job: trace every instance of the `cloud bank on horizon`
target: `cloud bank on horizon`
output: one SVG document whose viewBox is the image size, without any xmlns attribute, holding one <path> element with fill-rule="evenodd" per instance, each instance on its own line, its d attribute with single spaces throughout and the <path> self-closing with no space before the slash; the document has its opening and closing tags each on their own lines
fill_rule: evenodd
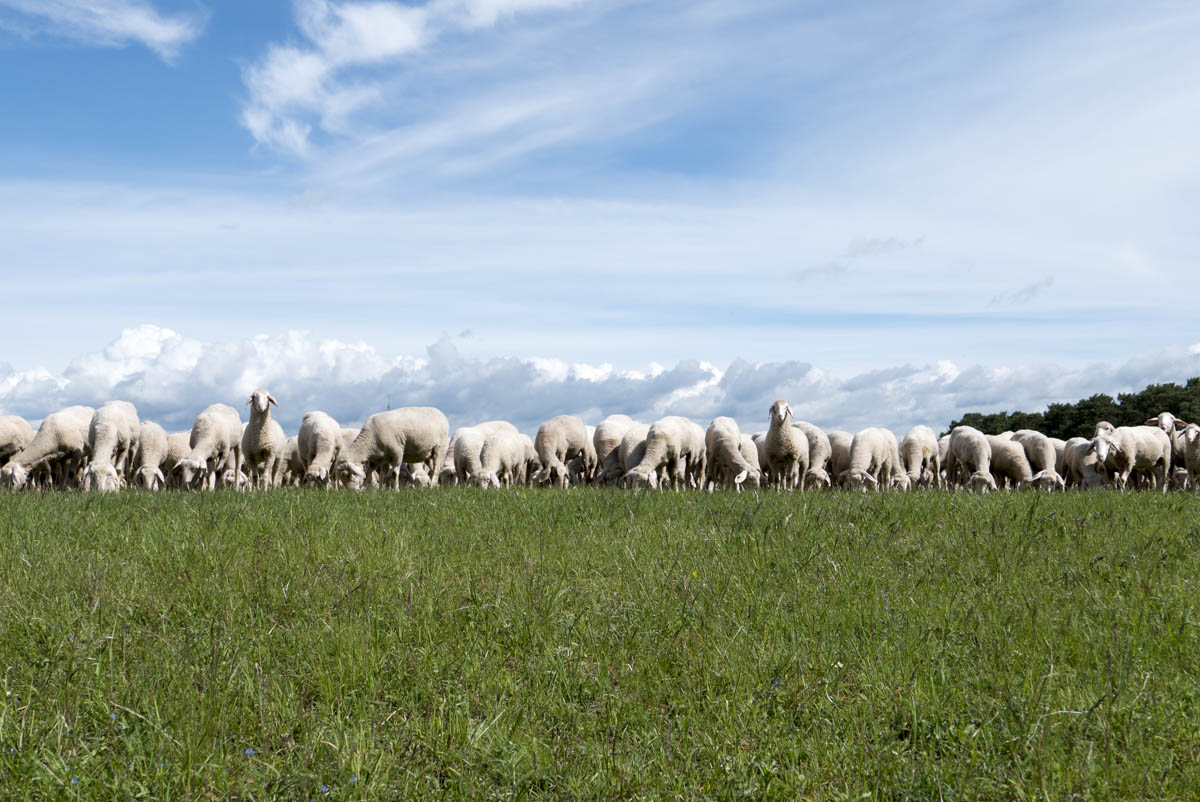
<svg viewBox="0 0 1200 802">
<path fill-rule="evenodd" d="M 1054 368 L 958 366 L 947 361 L 924 365 L 904 364 L 852 375 L 838 375 L 804 362 L 752 362 L 738 358 L 725 367 L 687 359 L 670 367 L 651 363 L 641 370 L 616 370 L 609 364 L 568 363 L 555 359 L 503 357 L 481 358 L 464 354 L 452 337 L 441 337 L 420 355 L 386 355 L 367 344 L 316 339 L 302 331 L 235 341 L 207 342 L 188 338 L 150 323 L 125 330 L 101 351 L 79 356 L 58 373 L 42 368 L 18 372 L 0 363 L 0 412 L 37 418 L 70 404 L 96 405 L 117 398 L 134 402 L 143 418 L 158 421 L 171 430 L 186 430 L 200 409 L 216 401 L 240 407 L 255 388 L 267 387 L 281 403 L 276 416 L 294 434 L 305 411 L 320 409 L 347 425 L 359 425 L 371 413 L 402 406 L 436 406 L 447 414 L 453 428 L 497 418 L 510 420 L 531 435 L 542 422 L 559 414 L 577 414 L 593 425 L 608 414 L 623 413 L 649 423 L 665 415 L 684 415 L 704 424 L 720 414 L 734 417 L 746 432 L 766 429 L 767 409 L 778 396 L 789 400 L 797 416 L 829 429 L 855 430 L 881 424 L 901 433 L 919 422 L 940 429 L 965 412 L 1002 406 L 1036 412 L 1051 401 L 1073 401 L 1096 392 L 1136 391 L 1153 382 L 1178 381 L 1200 373 L 1200 345 L 1166 347 L 1124 362 L 1092 364 L 1078 371 Z"/>
</svg>

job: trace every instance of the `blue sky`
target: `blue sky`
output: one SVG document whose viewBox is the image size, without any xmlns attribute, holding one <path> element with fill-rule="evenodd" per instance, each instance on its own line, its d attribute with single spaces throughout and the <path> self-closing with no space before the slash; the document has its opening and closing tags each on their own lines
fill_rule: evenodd
<svg viewBox="0 0 1200 802">
<path fill-rule="evenodd" d="M 781 385 L 815 370 L 798 390 L 839 400 L 810 410 L 826 426 L 940 424 L 969 405 L 1025 408 L 1199 374 L 1195 211 L 1200 190 L 1200 8 L 1185 2 L 786 2 L 779 0 L 487 0 L 233 2 L 142 0 L 0 0 L 0 235 L 10 328 L 30 334 L 0 354 L 0 407 L 39 418 L 49 406 L 124 391 L 146 411 L 180 421 L 195 413 L 188 382 L 228 396 L 307 371 L 291 360 L 316 359 L 329 370 L 303 398 L 359 420 L 380 397 L 456 397 L 441 366 L 449 346 L 457 356 L 455 381 L 485 395 L 492 381 L 622 381 L 629 409 L 579 408 L 587 393 L 556 399 L 574 409 L 529 408 L 527 420 L 564 411 L 735 414 L 750 424 L 780 391 L 775 386 L 708 392 L 744 363 Z M 679 388 L 650 380 L 659 370 L 694 382 Z M 461 403 L 464 420 L 487 406 Z"/>
</svg>

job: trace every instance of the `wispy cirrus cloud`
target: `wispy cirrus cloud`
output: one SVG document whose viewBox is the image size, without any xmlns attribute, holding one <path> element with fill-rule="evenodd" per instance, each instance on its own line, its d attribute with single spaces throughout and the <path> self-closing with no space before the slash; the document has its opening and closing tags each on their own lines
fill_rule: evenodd
<svg viewBox="0 0 1200 802">
<path fill-rule="evenodd" d="M 24 32 L 65 37 L 100 46 L 124 46 L 130 43 L 140 43 L 153 51 L 166 61 L 171 62 L 183 47 L 195 40 L 203 31 L 206 20 L 203 14 L 162 13 L 146 0 L 0 0 L 0 25 Z"/>
</svg>

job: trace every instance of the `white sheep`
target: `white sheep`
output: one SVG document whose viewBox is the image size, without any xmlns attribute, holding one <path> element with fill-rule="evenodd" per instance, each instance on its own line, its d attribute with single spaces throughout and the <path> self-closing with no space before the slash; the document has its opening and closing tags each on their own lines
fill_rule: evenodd
<svg viewBox="0 0 1200 802">
<path fill-rule="evenodd" d="M 141 421 L 139 429 L 138 446 L 134 456 L 132 470 L 132 485 L 148 490 L 158 490 L 166 487 L 166 479 L 162 468 L 168 454 L 168 436 L 162 426 L 151 421 Z"/>
<path fill-rule="evenodd" d="M 802 486 L 806 488 L 813 487 L 830 487 L 832 482 L 829 471 L 832 449 L 828 436 L 818 427 L 806 421 L 795 421 L 791 424 L 804 434 L 808 442 L 808 468 L 802 479 Z"/>
<path fill-rule="evenodd" d="M 890 431 L 876 427 L 868 427 L 855 434 L 851 444 L 848 468 L 839 477 L 839 482 L 847 487 L 865 490 L 869 487 L 876 490 L 891 488 L 895 455 L 898 450 L 894 435 Z"/>
<path fill-rule="evenodd" d="M 0 419 L 0 465 L 4 465 L 16 454 L 28 446 L 32 441 L 34 434 L 32 427 L 25 419 L 16 415 L 2 415 Z"/>
<path fill-rule="evenodd" d="M 195 419 L 189 437 L 189 454 L 175 465 L 181 486 L 191 489 L 215 489 L 219 478 L 224 485 L 226 470 L 237 471 L 240 465 L 241 440 L 243 427 L 239 414 L 232 406 L 217 403 L 205 408 Z"/>
<path fill-rule="evenodd" d="M 742 436 L 735 420 L 729 417 L 722 416 L 713 420 L 705 434 L 706 464 L 706 474 L 703 487 L 710 490 L 718 484 L 736 489 L 740 492 L 742 484 L 748 480 L 757 489 L 760 483 L 761 473 L 758 464 L 756 448 L 752 460 L 748 460 L 742 450 Z"/>
<path fill-rule="evenodd" d="M 329 487 L 332 469 L 344 445 L 346 434 L 333 417 L 322 411 L 309 411 L 303 416 L 296 443 L 297 455 L 300 466 L 302 484 L 320 487 Z"/>
<path fill-rule="evenodd" d="M 1102 434 L 1092 439 L 1092 447 L 1099 463 L 1104 464 L 1112 477 L 1115 485 L 1122 490 L 1127 489 L 1130 475 L 1135 471 L 1152 473 L 1154 486 L 1166 493 L 1171 475 L 1172 444 L 1166 432 L 1156 426 L 1117 427 L 1111 434 Z"/>
<path fill-rule="evenodd" d="M 1048 490 L 1065 489 L 1065 481 L 1057 471 L 1058 455 L 1056 448 L 1047 436 L 1034 430 L 1024 429 L 1013 433 L 1012 440 L 1020 445 L 1024 451 L 1033 472 L 1032 482 L 1035 486 Z"/>
<path fill-rule="evenodd" d="M 1184 466 L 1186 461 L 1186 447 L 1180 435 L 1182 429 L 1188 426 L 1187 422 L 1177 418 L 1171 412 L 1163 412 L 1158 415 L 1145 421 L 1145 425 L 1156 426 L 1164 431 L 1170 439 L 1172 444 L 1172 464 L 1176 466 Z"/>
<path fill-rule="evenodd" d="M 607 417 L 597 425 L 593 438 L 593 445 L 597 462 L 597 479 L 601 482 L 611 482 L 619 479 L 623 472 L 620 462 L 619 448 L 624 435 L 636 424 L 628 415 L 616 414 Z"/>
<path fill-rule="evenodd" d="M 587 478 L 588 474 L 595 468 L 595 451 L 586 426 L 579 417 L 569 415 L 560 415 L 540 425 L 534 440 L 536 453 L 542 466 L 533 479 L 534 484 L 552 483 L 559 487 L 567 487 L 572 475 L 567 463 L 583 454 L 583 478 Z"/>
<path fill-rule="evenodd" d="M 455 431 L 454 435 L 450 441 L 452 449 L 451 456 L 454 464 L 456 480 L 463 483 L 469 483 L 476 477 L 482 474 L 481 453 L 487 436 L 476 427 L 464 427 Z"/>
<path fill-rule="evenodd" d="M 1025 450 L 1021 444 L 1012 439 L 993 435 L 986 435 L 990 449 L 990 470 L 999 488 L 1025 489 L 1032 482 L 1033 472 Z"/>
<path fill-rule="evenodd" d="M 941 486 L 941 466 L 938 440 L 932 429 L 924 425 L 918 425 L 909 430 L 901 442 L 899 448 L 900 465 L 912 486 Z"/>
<path fill-rule="evenodd" d="M 640 463 L 644 456 L 647 436 L 650 428 L 648 424 L 637 423 L 624 434 L 618 450 L 623 475 L 631 470 Z"/>
<path fill-rule="evenodd" d="M 689 420 L 679 416 L 666 416 L 648 427 L 642 459 L 632 468 L 626 471 L 623 481 L 627 487 L 647 486 L 653 489 L 659 487 L 659 471 L 665 468 L 669 482 L 676 491 L 686 486 L 698 465 L 702 481 L 705 467 L 704 430 Z"/>
<path fill-rule="evenodd" d="M 245 466 L 250 486 L 255 489 L 266 489 L 272 486 L 278 473 L 277 468 L 286 444 L 287 438 L 278 422 L 272 419 L 270 407 L 279 405 L 266 389 L 261 388 L 254 391 L 248 399 L 250 416 L 242 434 L 239 466 Z"/>
<path fill-rule="evenodd" d="M 1200 492 L 1200 425 L 1193 423 L 1187 425 L 1179 435 L 1184 444 L 1185 460 L 1184 464 L 1188 473 L 1190 485 L 1195 491 Z"/>
<path fill-rule="evenodd" d="M 88 428 L 95 410 L 86 406 L 71 406 L 47 416 L 27 446 L 12 456 L 0 471 L 0 483 L 15 490 L 25 486 L 33 473 L 39 469 L 45 469 L 50 473 L 52 482 L 60 487 L 76 487 L 79 472 L 89 452 L 88 439 Z"/>
<path fill-rule="evenodd" d="M 443 412 L 433 407 L 406 407 L 375 414 L 369 417 L 352 443 L 342 449 L 333 472 L 350 487 L 361 488 L 366 480 L 368 466 L 374 468 L 378 475 L 384 475 L 399 463 L 425 463 L 432 483 L 436 483 L 446 456 L 445 451 L 449 437 L 449 426 Z"/>
<path fill-rule="evenodd" d="M 525 484 L 527 465 L 527 436 L 507 430 L 498 430 L 489 435 L 485 440 L 480 451 L 479 469 L 471 478 L 473 482 L 483 488 L 492 487 L 510 487 L 515 484 Z"/>
<path fill-rule="evenodd" d="M 1065 478 L 1065 448 L 1066 442 L 1060 438 L 1048 437 L 1048 439 L 1055 451 L 1055 460 L 1054 469 L 1057 474 Z"/>
<path fill-rule="evenodd" d="M 167 443 L 167 453 L 161 468 L 166 478 L 167 488 L 182 488 L 181 472 L 177 470 L 179 464 L 190 455 L 190 441 L 191 431 L 186 431 L 168 434 Z"/>
<path fill-rule="evenodd" d="M 1109 482 L 1103 465 L 1099 463 L 1089 439 L 1081 437 L 1074 437 L 1064 443 L 1063 477 L 1070 486 L 1082 489 L 1090 489 L 1108 486 Z"/>
<path fill-rule="evenodd" d="M 804 434 L 791 426 L 792 411 L 789 404 L 783 399 L 777 399 L 769 409 L 769 425 L 766 438 L 766 454 L 770 472 L 771 481 L 778 489 L 789 490 L 797 488 L 803 489 L 804 478 L 808 468 L 809 458 L 808 439 Z"/>
<path fill-rule="evenodd" d="M 849 431 L 835 430 L 828 433 L 828 439 L 831 447 L 830 458 L 830 466 L 829 471 L 832 478 L 837 479 L 848 470 L 853 436 Z"/>
<path fill-rule="evenodd" d="M 947 476 L 956 483 L 964 485 L 969 489 L 985 493 L 989 490 L 998 490 L 990 469 L 991 449 L 988 439 L 981 431 L 969 426 L 958 426 L 951 431 L 946 463 Z"/>
</svg>

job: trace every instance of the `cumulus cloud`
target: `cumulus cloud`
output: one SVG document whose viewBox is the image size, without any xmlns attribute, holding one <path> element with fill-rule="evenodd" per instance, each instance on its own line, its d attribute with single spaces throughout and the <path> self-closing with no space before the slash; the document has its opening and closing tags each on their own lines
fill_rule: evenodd
<svg viewBox="0 0 1200 802">
<path fill-rule="evenodd" d="M 167 61 L 173 60 L 181 48 L 196 39 L 204 29 L 204 17 L 196 14 L 162 14 L 145 0 L 0 0 L 0 9 L 7 8 L 23 15 L 24 28 L 30 31 L 68 37 L 91 44 L 106 46 L 123 46 L 131 42 L 141 43 Z M 8 19 L 9 28 L 14 26 L 16 20 Z M 7 21 L 0 15 L 0 25 Z"/>
<path fill-rule="evenodd" d="M 258 142 L 299 155 L 309 154 L 314 120 L 325 132 L 342 133 L 352 114 L 382 99 L 379 78 L 356 73 L 355 68 L 372 68 L 397 62 L 424 47 L 448 31 L 469 31 L 492 26 L 515 14 L 566 7 L 582 0 L 429 0 L 422 5 L 374 0 L 367 2 L 333 2 L 329 0 L 297 0 L 296 23 L 308 42 L 303 45 L 271 45 L 261 59 L 245 68 L 243 76 L 249 95 L 242 109 L 242 123 Z"/>
<path fill-rule="evenodd" d="M 316 339 L 300 330 L 227 342 L 204 342 L 149 324 L 125 330 L 103 350 L 73 359 L 59 375 L 44 368 L 18 372 L 0 363 L 0 412 L 20 414 L 34 420 L 72 403 L 95 405 L 117 398 L 135 402 L 143 418 L 159 421 L 170 430 L 187 429 L 200 409 L 217 401 L 240 406 L 256 387 L 268 387 L 280 402 L 279 420 L 294 433 L 305 410 L 324 409 L 345 425 L 359 424 L 371 413 L 401 406 L 432 405 L 444 410 L 453 428 L 492 418 L 506 418 L 531 434 L 543 420 L 558 414 L 578 414 L 591 424 L 618 411 L 648 422 L 669 414 L 685 415 L 705 425 L 716 415 L 732 415 L 747 432 L 766 428 L 768 406 L 777 398 L 789 399 L 797 416 L 829 429 L 855 430 L 879 424 L 901 432 L 920 422 L 939 428 L 968 411 L 1037 410 L 1054 401 L 1072 401 L 1095 393 L 1139 390 L 1150 382 L 1181 381 L 1200 374 L 1200 347 L 1172 346 L 1119 363 L 1102 363 L 1069 369 L 1058 366 L 958 366 L 944 359 L 927 365 L 903 364 L 845 376 L 799 361 L 759 362 L 737 359 L 724 368 L 699 360 L 682 360 L 670 368 L 652 363 L 641 371 L 537 357 L 480 357 L 464 354 L 450 336 L 431 344 L 422 355 L 385 355 L 366 343 Z"/>
</svg>

